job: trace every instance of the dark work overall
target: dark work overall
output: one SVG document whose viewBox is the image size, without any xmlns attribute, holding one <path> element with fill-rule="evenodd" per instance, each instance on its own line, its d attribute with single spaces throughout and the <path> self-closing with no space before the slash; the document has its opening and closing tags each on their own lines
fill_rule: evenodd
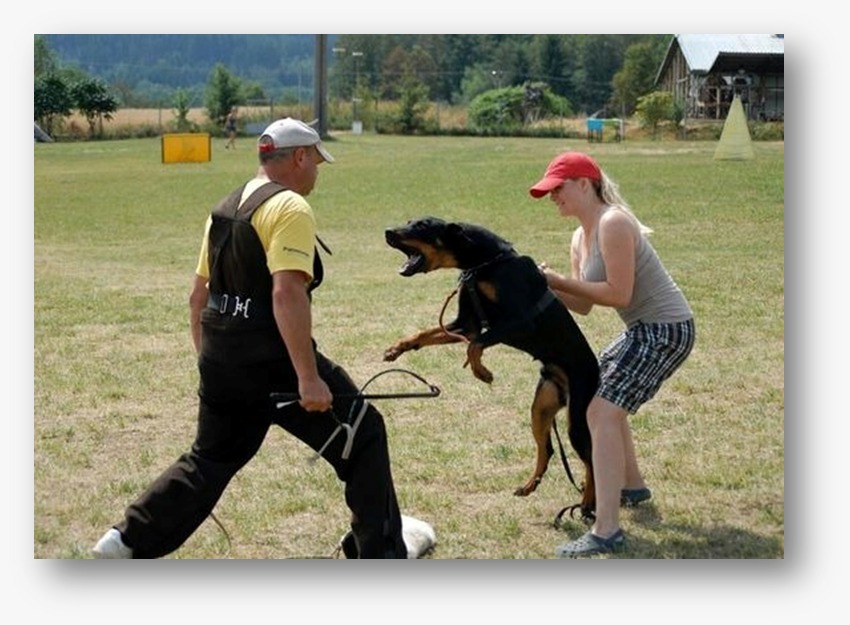
<svg viewBox="0 0 850 625">
<path fill-rule="evenodd" d="M 266 266 L 266 254 L 250 220 L 255 209 L 266 199 L 284 188 L 270 182 L 256 191 L 238 211 L 241 188 L 222 201 L 213 213 L 209 239 L 210 261 L 209 302 L 201 317 L 202 327 L 198 424 L 196 437 L 190 451 L 182 455 L 126 510 L 125 519 L 116 526 L 137 558 L 161 557 L 179 548 L 210 514 L 230 480 L 258 451 L 271 425 L 277 424 L 315 450 L 321 449 L 336 430 L 340 419 L 348 419 L 353 400 L 335 399 L 333 412 L 309 413 L 295 403 L 278 410 L 269 397 L 272 392 L 298 392 L 298 381 L 272 313 L 272 279 Z M 338 435 L 321 453 L 345 484 L 345 500 L 352 513 L 351 527 L 362 558 L 407 558 L 401 531 L 401 518 L 393 484 L 384 423 L 381 414 L 370 404 L 362 419 L 347 459 L 342 458 L 346 435 Z M 343 369 L 317 351 L 318 372 L 335 396 L 357 393 L 357 387 Z M 312 291 L 322 279 L 321 261 L 316 250 Z"/>
</svg>

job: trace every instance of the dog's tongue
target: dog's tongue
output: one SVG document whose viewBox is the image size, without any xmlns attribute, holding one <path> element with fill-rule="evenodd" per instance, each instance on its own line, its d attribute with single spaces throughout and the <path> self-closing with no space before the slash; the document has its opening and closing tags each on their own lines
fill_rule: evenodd
<svg viewBox="0 0 850 625">
<path fill-rule="evenodd" d="M 401 275 L 407 277 L 417 273 L 424 261 L 424 256 L 420 254 L 414 253 L 409 255 L 406 262 L 401 266 L 398 272 Z"/>
</svg>

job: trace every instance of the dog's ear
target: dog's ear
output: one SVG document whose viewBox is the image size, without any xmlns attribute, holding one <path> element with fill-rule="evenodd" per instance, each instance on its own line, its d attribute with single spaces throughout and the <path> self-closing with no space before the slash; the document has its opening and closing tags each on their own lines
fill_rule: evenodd
<svg viewBox="0 0 850 625">
<path fill-rule="evenodd" d="M 445 232 L 445 238 L 448 240 L 453 242 L 459 248 L 464 248 L 472 244 L 472 240 L 469 236 L 463 224 L 453 222 L 446 225 Z"/>
</svg>

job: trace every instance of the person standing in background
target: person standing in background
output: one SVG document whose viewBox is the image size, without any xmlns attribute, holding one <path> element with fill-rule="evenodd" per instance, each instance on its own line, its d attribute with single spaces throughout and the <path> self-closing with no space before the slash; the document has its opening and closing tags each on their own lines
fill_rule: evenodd
<svg viewBox="0 0 850 625">
<path fill-rule="evenodd" d="M 237 107 L 232 107 L 225 120 L 225 133 L 228 138 L 224 148 L 228 149 L 233 148 L 235 151 L 236 147 L 235 143 L 237 134 Z"/>
</svg>

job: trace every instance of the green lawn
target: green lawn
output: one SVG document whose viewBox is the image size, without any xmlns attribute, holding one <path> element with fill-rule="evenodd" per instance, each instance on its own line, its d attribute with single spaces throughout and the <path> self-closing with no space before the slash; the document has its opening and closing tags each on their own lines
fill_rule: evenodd
<svg viewBox="0 0 850 625">
<path fill-rule="evenodd" d="M 569 236 L 576 223 L 563 220 L 548 200 L 534 201 L 526 192 L 555 154 L 566 149 L 586 149 L 601 162 L 643 221 L 655 229 L 652 241 L 695 309 L 699 340 L 688 363 L 632 420 L 641 466 L 655 496 L 652 504 L 621 515 L 631 546 L 619 558 L 784 558 L 784 143 L 754 143 L 754 161 L 714 162 L 715 143 L 661 142 L 589 144 L 576 140 L 488 138 L 412 138 L 343 134 L 328 144 L 338 163 L 321 166 L 318 188 L 310 197 L 322 237 L 335 254 L 325 258 L 326 282 L 314 297 L 315 336 L 321 349 L 362 382 L 387 367 L 381 352 L 398 337 L 434 323 L 457 277 L 452 271 L 405 279 L 395 273 L 403 257 L 383 243 L 383 229 L 426 214 L 482 224 L 510 239 L 518 250 L 566 271 Z M 159 139 L 34 146 L 34 558 L 85 558 L 101 533 L 121 516 L 125 505 L 190 444 L 194 434 L 197 378 L 187 323 L 187 298 L 206 215 L 219 198 L 257 170 L 249 139 L 229 153 L 216 138 L 210 163 L 162 165 Z M 394 475 L 403 511 L 433 522 L 439 536 L 433 559 L 550 558 L 556 546 L 585 530 L 577 520 L 557 531 L 550 524 L 556 512 L 578 499 L 556 457 L 538 491 L 525 500 L 511 495 L 532 471 L 534 448 L 529 426 L 529 408 L 538 366 L 525 355 L 501 346 L 484 353 L 495 380 L 488 388 L 463 368 L 463 347 L 451 346 L 406 354 L 396 365 L 410 368 L 443 389 L 440 398 L 379 402 L 389 429 Z M 233 543 L 209 520 L 173 558 L 301 558 L 329 556 L 348 522 L 341 487 L 327 464 L 308 464 L 309 449 L 275 429 L 258 455 L 235 479 L 215 510 Z M 595 349 L 604 346 L 621 328 L 614 312 L 600 309 L 577 319 Z M 395 388 L 406 380 L 381 382 Z"/>
</svg>

